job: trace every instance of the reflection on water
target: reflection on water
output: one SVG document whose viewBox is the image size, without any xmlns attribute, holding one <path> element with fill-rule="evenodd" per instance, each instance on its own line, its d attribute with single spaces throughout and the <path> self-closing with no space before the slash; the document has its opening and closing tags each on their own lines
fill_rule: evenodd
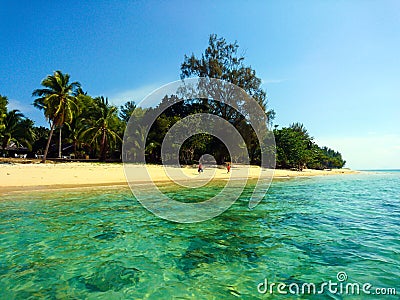
<svg viewBox="0 0 400 300">
<path fill-rule="evenodd" d="M 400 273 L 400 198 L 400 173 L 380 173 L 376 174 L 303 178 L 274 182 L 263 202 L 253 210 L 248 210 L 248 201 L 251 194 L 251 184 L 229 210 L 216 218 L 202 223 L 190 224 L 177 224 L 157 218 L 141 207 L 126 188 L 103 188 L 8 195 L 0 203 L 0 299 L 111 298 L 148 298 L 152 299 L 189 298 L 268 298 L 272 295 L 258 295 L 257 284 L 267 278 L 269 282 L 299 283 L 335 280 L 338 271 L 345 271 L 352 282 L 370 282 L 373 286 L 396 287 Z M 209 185 L 193 194 L 191 190 L 162 187 L 174 199 L 184 201 L 197 201 L 221 190 L 222 183 Z M 342 296 L 325 294 L 327 298 L 339 298 Z"/>
</svg>

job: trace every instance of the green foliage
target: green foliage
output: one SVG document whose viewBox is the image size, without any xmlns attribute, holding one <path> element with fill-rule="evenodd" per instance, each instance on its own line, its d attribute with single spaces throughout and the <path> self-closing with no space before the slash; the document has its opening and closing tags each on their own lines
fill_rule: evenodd
<svg viewBox="0 0 400 300">
<path fill-rule="evenodd" d="M 94 110 L 91 119 L 86 119 L 86 123 L 87 129 L 82 132 L 82 136 L 88 139 L 91 144 L 99 145 L 99 158 L 102 162 L 106 160 L 107 152 L 110 145 L 115 147 L 118 141 L 121 142 L 121 137 L 119 136 L 118 129 L 121 125 L 120 121 L 117 114 L 117 107 L 113 106 L 109 104 L 108 99 L 102 96 L 94 99 L 95 110 Z"/>
<path fill-rule="evenodd" d="M 146 162 L 161 163 L 161 146 L 166 133 L 180 120 L 195 113 L 207 113 L 219 116 L 232 124 L 239 132 L 245 141 L 241 148 L 247 148 L 251 164 L 261 164 L 261 148 L 269 143 L 259 141 L 246 116 L 252 113 L 248 108 L 241 104 L 242 98 L 235 99 L 233 104 L 243 109 L 238 111 L 231 106 L 211 99 L 220 99 L 212 96 L 208 99 L 195 99 L 181 100 L 182 95 L 165 96 L 158 107 L 145 109 L 136 106 L 134 101 L 127 101 L 120 109 L 110 104 L 105 97 L 93 97 L 84 92 L 79 82 L 70 82 L 70 75 L 56 71 L 41 82 L 42 88 L 33 90 L 34 106 L 42 110 L 50 125 L 50 130 L 43 127 L 34 127 L 32 121 L 26 118 L 18 111 L 7 111 L 7 97 L 0 96 L 0 141 L 3 147 L 13 143 L 30 148 L 37 154 L 44 153 L 45 161 L 55 128 L 62 128 L 66 152 L 73 153 L 75 158 L 83 158 L 88 155 L 104 160 L 121 157 L 122 138 L 129 120 L 137 125 L 135 132 L 128 132 L 125 142 L 132 155 L 138 155 L 141 145 L 145 146 Z M 230 43 L 212 33 L 209 38 L 208 46 L 200 57 L 193 55 L 185 56 L 181 68 L 181 78 L 200 77 L 217 78 L 237 85 L 254 98 L 264 111 L 267 117 L 258 120 L 271 124 L 276 112 L 267 107 L 267 97 L 260 78 L 256 74 L 255 70 L 245 64 L 245 57 L 239 54 L 238 42 Z M 267 151 L 276 151 L 277 167 L 298 169 L 309 168 L 322 169 L 343 167 L 345 163 L 340 153 L 326 147 L 318 147 L 302 123 L 293 123 L 289 127 L 275 128 L 276 149 L 267 149 Z M 216 137 L 206 134 L 196 134 L 184 141 L 179 150 L 179 160 L 187 165 L 196 162 L 205 153 L 213 155 L 218 163 L 235 160 L 239 158 L 231 157 L 225 145 Z M 146 121 L 159 109 L 163 111 L 156 119 L 146 139 L 145 128 Z M 271 135 L 264 139 L 273 139 Z"/>
<path fill-rule="evenodd" d="M 190 56 L 185 55 L 184 61 L 181 65 L 181 78 L 200 77 L 217 78 L 235 84 L 241 88 L 256 101 L 264 111 L 267 117 L 265 121 L 271 123 L 275 115 L 274 110 L 267 110 L 267 99 L 265 90 L 261 87 L 262 81 L 256 74 L 255 70 L 245 64 L 245 57 L 239 54 L 239 46 L 237 42 L 229 43 L 225 39 L 213 34 L 209 36 L 209 44 L 200 58 L 193 54 Z M 172 114 L 182 118 L 190 114 L 199 113 L 207 113 L 219 116 L 232 124 L 241 134 L 245 140 L 251 163 L 258 164 L 262 163 L 260 158 L 261 152 L 260 145 L 254 131 L 244 117 L 252 113 L 240 102 L 244 99 L 235 98 L 235 105 L 242 108 L 240 112 L 233 107 L 225 103 L 208 99 L 197 99 L 187 100 L 175 105 L 171 108 Z M 214 156 L 219 164 L 232 159 L 223 143 L 213 137 L 209 139 L 206 145 L 206 151 Z M 183 145 L 181 153 L 190 153 L 189 157 L 193 157 L 196 161 L 201 154 L 188 147 L 193 144 L 188 142 Z M 224 87 L 221 86 L 217 89 L 223 92 L 211 98 L 218 99 L 225 94 L 230 95 L 229 91 L 224 92 Z"/>
<path fill-rule="evenodd" d="M 165 96 L 160 103 L 159 107 L 163 112 L 154 123 L 145 142 L 146 148 L 146 160 L 155 163 L 161 163 L 161 146 L 165 135 L 175 123 L 191 114 L 202 113 L 208 113 L 220 116 L 230 122 L 241 134 L 246 144 L 251 164 L 261 164 L 261 153 L 260 144 L 254 131 L 241 113 L 237 112 L 234 108 L 216 101 L 205 99 L 194 99 L 177 102 L 178 97 L 173 95 L 169 97 Z M 215 35 L 210 35 L 209 45 L 200 58 L 194 55 L 186 56 L 181 66 L 181 78 L 186 78 L 194 76 L 207 77 L 222 79 L 238 85 L 255 98 L 269 117 L 268 122 L 272 120 L 275 112 L 266 110 L 266 93 L 261 87 L 261 81 L 256 75 L 255 71 L 244 64 L 244 57 L 238 54 L 238 43 L 229 44 L 223 38 L 219 38 Z M 306 167 L 312 166 L 316 168 L 339 167 L 344 166 L 344 161 L 339 156 L 331 157 L 315 144 L 303 124 L 299 123 L 293 123 L 289 127 L 274 131 L 277 145 L 277 166 L 283 168 L 293 168 L 301 170 Z M 184 142 L 180 149 L 180 161 L 184 163 L 192 163 L 198 160 L 202 154 L 208 153 L 214 156 L 218 163 L 232 160 L 225 146 L 220 140 L 208 135 L 194 135 Z M 144 119 L 154 113 L 154 109 L 150 109 L 145 112 Z M 143 135 L 143 131 L 131 134 L 139 136 Z M 140 117 L 134 121 L 140 123 Z"/>
<path fill-rule="evenodd" d="M 299 123 L 293 123 L 288 128 L 276 129 L 274 131 L 277 155 L 276 160 L 278 168 L 292 168 L 300 170 L 304 168 L 321 169 L 342 168 L 346 162 L 342 158 L 340 153 L 326 147 L 321 148 L 313 142 L 313 138 L 308 133 L 303 124 Z"/>
<path fill-rule="evenodd" d="M 65 137 L 63 141 L 71 145 L 75 158 L 83 158 L 87 155 L 98 156 L 100 160 L 104 161 L 110 153 L 108 152 L 116 153 L 121 147 L 122 140 L 121 139 L 125 126 L 118 117 L 118 111 L 117 107 L 110 105 L 107 98 L 101 97 L 93 98 L 83 91 L 78 82 L 69 83 L 69 75 L 56 71 L 54 75 L 50 75 L 41 82 L 45 89 L 38 89 L 33 92 L 33 96 L 39 97 L 34 102 L 35 107 L 43 110 L 46 117 L 50 122 L 51 126 L 45 152 L 45 157 L 49 148 L 51 139 L 53 134 L 54 126 L 63 126 L 63 132 Z M 126 108 L 132 108 L 133 102 L 126 105 Z M 42 146 L 42 140 L 35 145 Z M 36 150 L 41 153 L 41 148 Z"/>
<path fill-rule="evenodd" d="M 4 118 L 6 114 L 7 110 L 8 101 L 7 97 L 0 95 L 0 131 L 3 127 L 4 129 Z"/>
<path fill-rule="evenodd" d="M 69 83 L 70 78 L 69 74 L 64 74 L 60 71 L 55 71 L 53 75 L 48 75 L 40 84 L 45 88 L 34 90 L 31 96 L 38 97 L 34 102 L 34 106 L 44 111 L 45 117 L 50 121 L 57 126 L 62 126 L 64 123 L 72 120 L 74 113 L 77 109 L 77 96 L 74 96 L 80 87 L 80 83 L 76 82 Z"/>
<path fill-rule="evenodd" d="M 132 114 L 136 108 L 136 105 L 134 101 L 129 101 L 124 104 L 124 105 L 120 107 L 120 111 L 119 115 L 121 120 L 126 123 L 128 122 Z"/>
<path fill-rule="evenodd" d="M 290 128 L 283 128 L 280 130 L 275 130 L 275 139 L 277 147 L 277 166 L 283 168 L 295 168 L 301 170 L 303 169 L 307 161 L 307 151 L 308 141 L 302 133 L 294 129 L 289 127 Z"/>
<path fill-rule="evenodd" d="M 201 133 L 203 134 L 197 134 L 192 136 L 185 141 L 181 147 L 180 152 L 180 160 L 186 164 L 192 164 L 198 162 L 199 158 L 202 154 L 207 153 L 207 145 L 211 145 L 214 139 L 215 138 L 207 134 Z"/>
<path fill-rule="evenodd" d="M 17 110 L 11 110 L 13 111 L 6 112 L 4 117 L 3 122 L 4 127 L 0 131 L 2 139 L 1 144 L 3 150 L 7 147 L 13 144 L 19 146 L 26 147 L 31 150 L 33 141 L 35 136 L 33 128 L 33 121 L 24 117 L 24 115 Z"/>
<path fill-rule="evenodd" d="M 265 111 L 268 117 L 269 122 L 271 122 L 275 114 L 273 110 L 267 110 L 267 101 L 266 92 L 261 88 L 262 80 L 256 74 L 255 70 L 244 64 L 245 57 L 238 54 L 239 46 L 237 42 L 229 43 L 223 38 L 218 38 L 216 34 L 211 34 L 209 38 L 209 45 L 199 59 L 193 54 L 190 56 L 185 55 L 184 61 L 181 65 L 181 78 L 198 77 L 206 77 L 220 79 L 236 85 L 243 89 L 249 95 L 254 98 Z M 241 117 L 236 110 L 221 103 L 208 101 L 208 103 L 204 105 L 209 107 L 209 113 L 218 115 L 234 124 L 240 121 Z"/>
<path fill-rule="evenodd" d="M 60 71 L 55 71 L 53 75 L 49 75 L 44 79 L 42 80 L 41 85 L 45 88 L 33 90 L 32 96 L 37 97 L 34 101 L 34 106 L 44 111 L 44 115 L 51 125 L 49 136 L 42 162 L 46 161 L 47 156 L 53 132 L 55 126 L 62 127 L 64 123 L 72 121 L 73 118 L 78 109 L 77 102 L 77 94 L 79 94 L 80 83 L 76 82 L 69 83 L 70 78 L 69 74 L 64 74 Z M 61 143 L 59 146 L 61 155 Z"/>
<path fill-rule="evenodd" d="M 43 155 L 44 151 L 44 150 L 46 146 L 50 131 L 49 129 L 42 126 L 38 127 L 33 127 L 34 139 L 32 145 L 32 151 L 36 154 Z"/>
</svg>

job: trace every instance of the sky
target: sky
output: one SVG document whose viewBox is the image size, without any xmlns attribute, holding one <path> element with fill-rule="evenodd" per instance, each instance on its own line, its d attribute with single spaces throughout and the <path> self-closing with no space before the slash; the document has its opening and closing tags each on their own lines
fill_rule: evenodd
<svg viewBox="0 0 400 300">
<path fill-rule="evenodd" d="M 209 34 L 214 33 L 230 42 L 238 41 L 240 51 L 246 58 L 245 63 L 253 68 L 262 80 L 268 96 L 269 106 L 277 112 L 274 123 L 282 127 L 294 122 L 302 122 L 319 145 L 325 145 L 340 151 L 347 162 L 346 166 L 355 169 L 371 169 L 400 168 L 400 1 L 377 0 L 271 1 L 48 1 L 0 1 L 0 94 L 9 97 L 9 109 L 19 109 L 37 125 L 46 125 L 43 113 L 32 106 L 32 91 L 40 87 L 41 80 L 58 69 L 71 75 L 71 80 L 80 82 L 84 90 L 93 96 L 106 96 L 117 106 L 129 100 L 139 102 L 154 89 L 180 78 L 180 66 L 186 54 L 201 55 L 207 46 Z"/>
</svg>

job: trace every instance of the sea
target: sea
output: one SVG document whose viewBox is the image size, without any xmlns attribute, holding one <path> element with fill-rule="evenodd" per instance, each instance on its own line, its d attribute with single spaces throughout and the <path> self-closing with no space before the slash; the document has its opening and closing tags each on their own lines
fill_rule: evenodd
<svg viewBox="0 0 400 300">
<path fill-rule="evenodd" d="M 160 219 L 144 208 L 134 197 L 129 188 L 119 186 L 57 190 L 28 191 L 3 195 L 0 201 L 0 299 L 400 299 L 400 170 L 369 170 L 359 174 L 323 176 L 274 180 L 262 202 L 254 210 L 248 207 L 254 182 L 249 182 L 234 204 L 222 214 L 205 222 L 182 224 Z M 170 188 L 164 191 L 175 199 L 187 201 L 195 196 L 197 200 L 218 192 L 225 183 L 217 182 L 198 189 L 195 194 L 190 190 Z"/>
</svg>

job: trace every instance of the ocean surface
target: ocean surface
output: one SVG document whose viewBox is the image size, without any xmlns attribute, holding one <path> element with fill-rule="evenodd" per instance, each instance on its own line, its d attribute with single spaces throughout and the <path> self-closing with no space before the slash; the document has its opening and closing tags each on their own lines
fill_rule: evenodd
<svg viewBox="0 0 400 300">
<path fill-rule="evenodd" d="M 232 207 L 221 215 L 208 221 L 192 224 L 179 224 L 159 219 L 144 208 L 134 199 L 129 189 L 120 187 L 92 188 L 10 194 L 2 197 L 0 204 L 0 299 L 258 299 L 376 299 L 378 292 L 391 293 L 396 289 L 397 295 L 381 295 L 378 299 L 399 299 L 400 289 L 400 172 L 394 170 L 352 175 L 302 178 L 274 181 L 263 201 L 253 210 L 248 210 L 248 202 L 251 192 L 251 182 Z M 223 183 L 209 185 L 196 193 L 186 190 L 165 189 L 174 199 L 190 201 L 193 196 L 198 200 L 220 190 Z M 370 284 L 369 294 L 346 293 L 343 285 L 348 283 L 360 285 Z M 305 284 L 311 283 L 318 289 L 323 287 L 323 293 L 301 291 Z M 329 282 L 342 283 L 342 292 L 328 289 L 323 284 Z M 277 284 L 286 285 L 286 294 L 281 294 L 277 289 Z M 288 290 L 289 284 L 293 292 L 299 285 L 299 292 L 293 296 Z"/>
</svg>

